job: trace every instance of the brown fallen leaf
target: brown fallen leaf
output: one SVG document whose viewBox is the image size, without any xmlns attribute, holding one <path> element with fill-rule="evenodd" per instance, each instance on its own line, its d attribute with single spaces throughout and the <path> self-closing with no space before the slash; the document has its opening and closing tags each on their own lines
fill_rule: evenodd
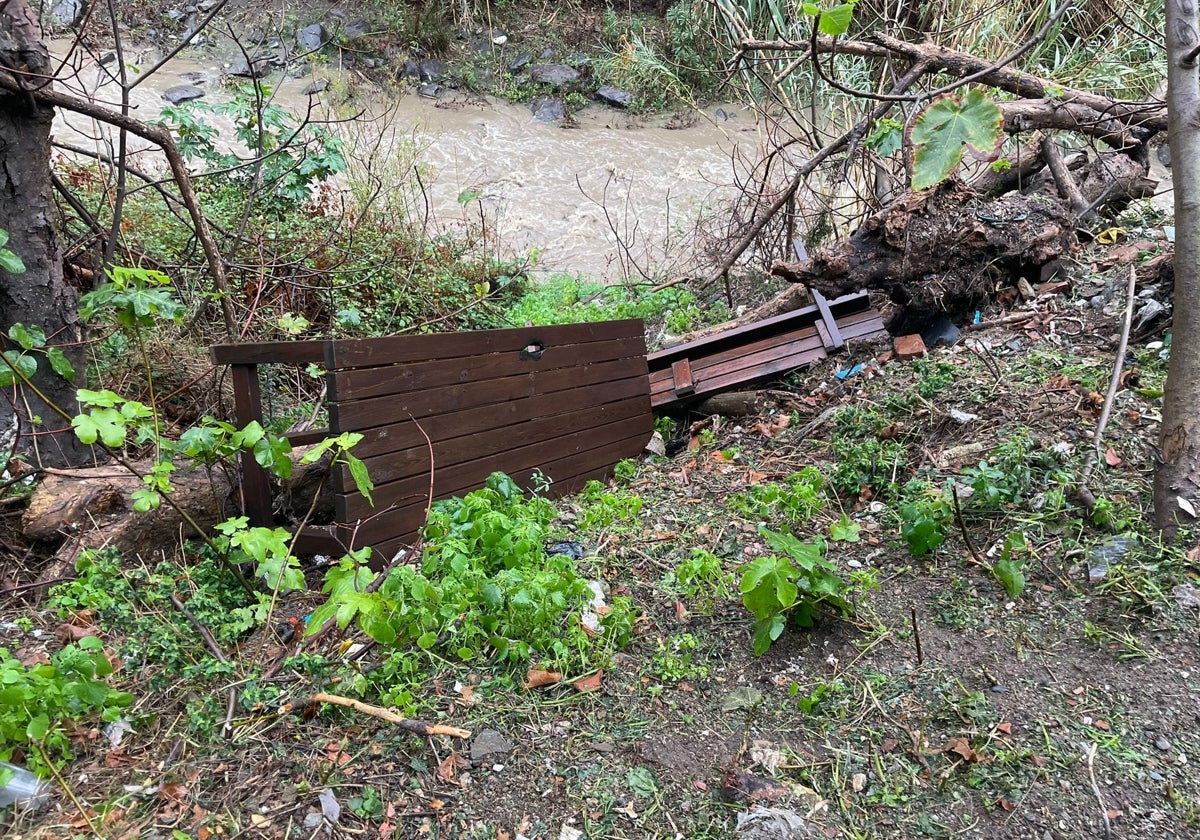
<svg viewBox="0 0 1200 840">
<path fill-rule="evenodd" d="M 64 645 L 72 642 L 76 642 L 88 637 L 100 635 L 100 629 L 96 625 L 80 626 L 68 623 L 61 623 L 55 631 L 55 636 L 58 641 Z"/>
<path fill-rule="evenodd" d="M 1105 456 L 1105 461 L 1109 466 L 1114 467 L 1121 465 L 1122 461 L 1121 457 L 1110 447 L 1106 449 Z"/>
<path fill-rule="evenodd" d="M 578 691 L 582 693 L 586 693 L 598 690 L 601 686 L 604 671 L 601 669 L 590 675 L 578 679 L 572 682 L 572 686 Z"/>
<path fill-rule="evenodd" d="M 972 748 L 966 738 L 960 737 L 956 737 L 949 740 L 943 748 L 943 752 L 958 754 L 963 760 L 974 762 L 983 762 L 983 756 Z"/>
<path fill-rule="evenodd" d="M 560 683 L 564 676 L 559 672 L 533 668 L 528 671 L 525 686 L 528 689 L 543 687 Z"/>
<path fill-rule="evenodd" d="M 444 781 L 451 784 L 457 785 L 461 784 L 459 777 L 459 770 L 469 767 L 470 763 L 467 759 L 461 756 L 456 751 L 451 750 L 449 754 L 439 763 L 437 773 L 439 777 Z"/>
</svg>

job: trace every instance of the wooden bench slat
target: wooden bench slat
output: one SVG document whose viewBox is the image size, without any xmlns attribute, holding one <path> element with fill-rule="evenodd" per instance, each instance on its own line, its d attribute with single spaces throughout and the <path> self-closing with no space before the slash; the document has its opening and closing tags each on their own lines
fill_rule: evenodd
<svg viewBox="0 0 1200 840">
<path fill-rule="evenodd" d="M 522 375 L 468 382 L 363 400 L 329 403 L 328 408 L 331 426 L 338 429 L 359 431 L 396 422 L 410 417 L 421 420 L 493 405 L 500 405 L 524 398 L 584 387 L 604 388 L 605 383 L 643 374 L 646 370 L 644 358 L 627 358 L 596 364 L 542 371 L 533 369 Z"/>
<path fill-rule="evenodd" d="M 633 436 L 642 435 L 641 446 L 645 444 L 653 427 L 648 415 L 638 414 L 606 425 L 577 431 L 554 438 L 526 442 L 519 437 L 510 442 L 520 444 L 495 452 L 488 458 L 481 457 L 445 467 L 434 466 L 434 497 L 452 495 L 466 488 L 483 484 L 478 478 L 481 459 L 488 461 L 488 473 L 497 469 L 511 475 L 541 466 L 550 479 L 555 479 L 554 473 L 544 466 L 571 457 L 579 456 Z M 422 494 L 427 492 L 429 477 L 426 470 L 383 484 L 377 484 L 372 494 L 375 504 L 373 508 L 357 493 L 338 494 L 334 496 L 340 519 L 348 521 L 369 516 L 391 505 L 402 503 L 415 493 Z"/>
<path fill-rule="evenodd" d="M 530 443 L 548 440 L 636 416 L 645 412 L 645 406 L 638 401 L 625 400 L 598 407 L 591 406 L 575 411 L 541 417 L 516 424 L 451 438 L 440 437 L 433 440 L 433 464 L 439 469 L 479 458 L 490 457 L 511 447 L 515 442 Z M 430 465 L 429 445 L 414 427 L 412 445 L 404 449 L 363 458 L 374 484 L 381 485 L 413 475 L 427 475 Z M 342 465 L 341 487 L 350 487 L 348 469 Z"/>
<path fill-rule="evenodd" d="M 455 359 L 436 359 L 418 362 L 349 370 L 334 377 L 334 390 L 327 396 L 331 401 L 346 402 L 484 380 L 524 374 L 532 370 L 545 371 L 631 358 L 643 360 L 645 344 L 641 337 L 625 337 L 579 345 L 551 346 L 538 360 L 522 360 L 518 351 L 499 352 Z"/>
<path fill-rule="evenodd" d="M 534 341 L 540 341 L 549 348 L 561 345 L 583 344 L 636 336 L 644 327 L 640 319 L 603 322 L 412 336 L 396 336 L 376 339 L 331 341 L 327 343 L 325 361 L 330 370 L 343 370 L 364 367 L 467 357 L 496 352 L 517 351 Z"/>
</svg>

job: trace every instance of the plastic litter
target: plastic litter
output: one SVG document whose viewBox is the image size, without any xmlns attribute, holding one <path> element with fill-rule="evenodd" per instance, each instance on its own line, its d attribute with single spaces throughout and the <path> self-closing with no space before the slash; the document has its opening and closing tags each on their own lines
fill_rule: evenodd
<svg viewBox="0 0 1200 840">
<path fill-rule="evenodd" d="M 836 372 L 834 376 L 840 380 L 844 380 L 856 375 L 865 369 L 865 364 L 859 363 L 851 367 L 837 372 Z"/>
<path fill-rule="evenodd" d="M 546 548 L 546 556 L 565 555 L 574 560 L 579 560 L 583 558 L 584 552 L 582 545 L 577 542 L 571 541 L 562 541 L 554 544 Z"/>
<path fill-rule="evenodd" d="M 961 330 L 945 314 L 941 314 L 922 334 L 922 338 L 927 348 L 932 348 L 941 343 L 951 346 L 957 342 L 961 334 Z"/>
<path fill-rule="evenodd" d="M 1110 568 L 1120 562 L 1137 544 L 1136 539 L 1128 536 L 1116 536 L 1109 539 L 1093 548 L 1090 554 L 1088 577 L 1089 583 L 1097 583 L 1105 578 Z"/>
<path fill-rule="evenodd" d="M 51 790 L 50 785 L 28 770 L 5 762 L 0 762 L 0 779 L 11 774 L 11 778 L 0 787 L 0 808 L 16 806 L 37 810 L 48 802 Z"/>
</svg>

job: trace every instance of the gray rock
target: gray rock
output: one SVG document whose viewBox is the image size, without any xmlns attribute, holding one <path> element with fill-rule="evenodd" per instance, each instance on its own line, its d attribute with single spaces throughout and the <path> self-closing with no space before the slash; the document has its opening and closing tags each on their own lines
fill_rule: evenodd
<svg viewBox="0 0 1200 840">
<path fill-rule="evenodd" d="M 255 56 L 249 61 L 242 56 L 237 58 L 228 70 L 229 75 L 251 78 L 260 78 L 270 74 L 274 56 Z"/>
<path fill-rule="evenodd" d="M 536 119 L 543 122 L 553 122 L 563 119 L 566 115 L 565 104 L 561 98 L 554 96 L 537 96 L 531 101 L 530 109 Z"/>
<path fill-rule="evenodd" d="M 1172 747 L 1171 743 L 1167 738 L 1160 736 L 1155 740 L 1154 744 L 1157 749 L 1164 752 L 1170 751 Z"/>
<path fill-rule="evenodd" d="M 418 77 L 420 81 L 430 83 L 436 83 L 442 81 L 443 71 L 443 66 L 441 61 L 431 58 L 425 58 L 418 61 Z"/>
<path fill-rule="evenodd" d="M 602 85 L 595 91 L 596 98 L 611 106 L 619 108 L 627 108 L 632 102 L 633 98 L 633 94 L 627 91 L 608 85 Z"/>
<path fill-rule="evenodd" d="M 517 73 L 529 65 L 532 60 L 531 54 L 526 52 L 519 55 L 509 63 L 507 70 L 512 73 Z"/>
<path fill-rule="evenodd" d="M 60 0 L 52 8 L 51 14 L 56 23 L 61 26 L 72 27 L 78 24 L 84 16 L 87 10 L 86 0 Z"/>
<path fill-rule="evenodd" d="M 204 96 L 204 91 L 200 88 L 194 85 L 177 85 L 164 90 L 161 95 L 163 99 L 175 105 L 200 98 Z"/>
<path fill-rule="evenodd" d="M 351 39 L 362 37 L 366 35 L 370 30 L 370 26 L 367 21 L 361 18 L 356 18 L 347 22 L 342 29 L 342 33 L 346 38 Z"/>
<path fill-rule="evenodd" d="M 491 757 L 505 756 L 513 751 L 513 744 L 498 731 L 490 729 L 483 729 L 477 734 L 472 742 L 470 750 L 470 757 L 472 761 L 482 761 Z"/>
<path fill-rule="evenodd" d="M 165 13 L 169 20 L 176 22 L 183 20 L 186 17 L 186 13 L 178 9 L 170 9 Z"/>
<path fill-rule="evenodd" d="M 198 85 L 206 83 L 211 80 L 208 73 L 197 71 L 190 71 L 179 74 L 179 78 L 187 85 Z"/>
<path fill-rule="evenodd" d="M 424 83 L 419 86 L 416 92 L 418 96 L 427 98 L 436 99 L 441 95 L 442 91 L 441 85 L 430 83 Z"/>
<path fill-rule="evenodd" d="M 318 94 L 328 89 L 330 84 L 330 79 L 321 79 L 310 83 L 301 90 L 302 95 L 310 96 Z"/>
<path fill-rule="evenodd" d="M 550 47 L 546 47 L 539 56 L 542 61 L 548 61 L 552 57 L 553 53 L 552 49 Z"/>
<path fill-rule="evenodd" d="M 557 88 L 578 81 L 580 74 L 576 69 L 564 64 L 536 64 L 529 68 L 530 79 L 535 82 Z"/>
<path fill-rule="evenodd" d="M 299 29 L 296 34 L 296 43 L 300 48 L 308 50 L 315 50 L 319 49 L 327 42 L 328 38 L 326 31 L 322 24 L 318 23 L 314 23 Z"/>
<path fill-rule="evenodd" d="M 196 7 L 199 12 L 206 13 L 212 10 L 218 4 L 219 0 L 200 0 Z"/>
</svg>

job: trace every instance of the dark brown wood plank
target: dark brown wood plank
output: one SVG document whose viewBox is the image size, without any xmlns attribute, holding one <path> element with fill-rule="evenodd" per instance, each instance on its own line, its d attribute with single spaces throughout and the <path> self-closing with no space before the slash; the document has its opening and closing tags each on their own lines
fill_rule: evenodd
<svg viewBox="0 0 1200 840">
<path fill-rule="evenodd" d="M 488 430 L 551 415 L 570 412 L 589 407 L 597 409 L 604 405 L 629 399 L 640 400 L 649 412 L 648 380 L 644 372 L 638 375 L 590 388 L 577 388 L 527 397 L 439 416 L 436 423 L 429 422 L 426 432 L 440 440 Z M 397 422 L 361 431 L 364 437 L 354 451 L 360 458 L 391 452 L 419 445 L 424 439 L 413 420 L 401 417 Z M 428 424 L 422 419 L 422 428 Z"/>
<path fill-rule="evenodd" d="M 535 361 L 521 358 L 519 352 L 493 353 L 453 359 L 441 359 L 336 372 L 328 399 L 332 401 L 350 401 L 518 375 L 534 370 L 543 371 L 630 358 L 643 358 L 645 354 L 644 337 L 637 336 L 551 348 Z"/>
<path fill-rule="evenodd" d="M 648 363 L 652 370 L 667 366 L 676 358 L 685 357 L 691 359 L 756 340 L 766 335 L 770 335 L 809 325 L 820 318 L 819 308 L 814 304 L 695 341 L 667 348 L 648 355 Z M 847 295 L 830 302 L 829 306 L 834 316 L 840 319 L 849 314 L 869 308 L 868 293 L 860 292 Z"/>
<path fill-rule="evenodd" d="M 330 370 L 466 357 L 498 352 L 515 352 L 535 341 L 541 342 L 550 351 L 559 346 L 634 337 L 644 334 L 644 324 L 639 318 L 617 321 L 453 333 L 418 336 L 397 336 L 379 339 L 334 341 L 329 343 L 325 359 Z"/>
<path fill-rule="evenodd" d="M 577 489 L 582 483 L 577 480 L 583 474 L 602 476 L 612 467 L 598 468 L 593 465 L 599 463 L 613 464 L 625 457 L 636 457 L 641 453 L 647 437 L 640 433 L 619 441 L 615 441 L 588 451 L 563 457 L 550 463 L 513 470 L 509 474 L 520 484 L 527 484 L 530 474 L 535 467 L 552 476 L 557 472 L 571 476 L 564 484 Z M 424 499 L 418 499 L 390 510 L 384 515 L 363 523 L 356 531 L 355 546 L 385 544 L 391 540 L 411 536 L 424 522 Z M 477 483 L 439 497 L 460 496 L 483 485 L 483 477 Z"/>
<path fill-rule="evenodd" d="M 303 364 L 325 361 L 325 342 L 317 340 L 309 341 L 269 342 L 212 345 L 210 349 L 210 356 L 214 364 L 221 365 L 278 363 Z"/>
<path fill-rule="evenodd" d="M 295 432 L 284 435 L 294 447 L 305 446 L 321 442 L 326 438 L 331 436 L 330 429 L 323 429 L 309 430 L 301 432 Z"/>
<path fill-rule="evenodd" d="M 265 471 L 257 462 L 252 452 L 243 449 L 239 457 L 241 468 L 241 487 L 243 503 L 243 511 L 252 526 L 269 526 L 273 519 L 271 486 Z M 253 421 L 262 422 L 263 418 L 260 383 L 258 377 L 256 364 L 236 364 L 231 367 L 231 381 L 234 393 L 235 411 L 235 424 L 242 429 Z"/>
<path fill-rule="evenodd" d="M 327 529 L 311 527 L 301 530 L 296 542 L 296 554 L 321 554 L 335 558 L 340 558 L 347 550 L 345 544 L 336 536 Z"/>
<path fill-rule="evenodd" d="M 615 442 L 642 434 L 644 445 L 652 429 L 652 421 L 648 413 L 639 414 L 601 426 L 566 434 L 554 439 L 527 443 L 518 438 L 510 440 L 509 447 L 500 449 L 488 458 L 477 458 L 442 468 L 434 468 L 434 492 L 437 499 L 454 494 L 466 487 L 480 486 L 491 472 L 498 470 L 512 475 L 539 467 L 553 480 L 557 477 L 545 465 L 571 458 L 584 457 Z M 356 493 L 336 494 L 345 498 L 345 508 L 339 508 L 339 514 L 352 521 L 393 505 L 409 503 L 428 492 L 429 474 L 423 472 L 386 483 L 377 483 L 372 495 L 374 507 Z M 603 466 L 604 462 L 592 460 L 587 468 Z"/>
<path fill-rule="evenodd" d="M 502 405 L 519 399 L 590 386 L 602 387 L 605 383 L 635 376 L 644 376 L 646 370 L 644 356 L 588 365 L 543 371 L 537 370 L 521 375 L 479 382 L 463 383 L 409 393 L 356 401 L 330 403 L 328 407 L 331 427 L 344 431 L 358 431 L 388 424 L 410 416 L 418 420 L 493 405 Z M 339 372 L 333 375 L 339 378 L 347 374 Z"/>
<path fill-rule="evenodd" d="M 671 369 L 673 384 L 673 390 L 676 395 L 682 397 L 692 395 L 695 391 L 695 385 L 690 364 L 686 357 L 672 362 Z"/>
<path fill-rule="evenodd" d="M 757 341 L 742 348 L 732 348 L 713 355 L 692 360 L 691 366 L 698 383 L 695 389 L 697 393 L 711 392 L 713 377 L 717 375 L 726 376 L 738 370 L 744 370 L 751 374 L 760 365 L 770 363 L 785 354 L 793 354 L 800 347 L 807 349 L 822 347 L 821 338 L 817 335 L 815 325 L 790 333 L 773 336 Z M 664 391 L 663 383 L 660 379 L 652 385 L 652 393 Z"/>
<path fill-rule="evenodd" d="M 826 298 L 818 290 L 812 289 L 811 294 L 821 316 L 821 323 L 824 327 L 828 341 L 826 345 L 826 350 L 836 350 L 844 346 L 845 342 L 841 335 L 838 323 Z"/>
<path fill-rule="evenodd" d="M 626 400 L 597 407 L 589 406 L 577 411 L 553 415 L 458 437 L 433 439 L 433 462 L 436 469 L 494 455 L 511 447 L 515 441 L 527 444 L 554 440 L 566 435 L 636 416 L 645 412 L 645 404 L 640 400 Z M 430 465 L 429 444 L 422 438 L 419 443 L 405 449 L 363 459 L 373 482 L 380 485 L 414 475 L 427 475 Z M 345 467 L 340 467 L 343 472 L 339 487 L 350 488 L 348 472 Z"/>
</svg>

